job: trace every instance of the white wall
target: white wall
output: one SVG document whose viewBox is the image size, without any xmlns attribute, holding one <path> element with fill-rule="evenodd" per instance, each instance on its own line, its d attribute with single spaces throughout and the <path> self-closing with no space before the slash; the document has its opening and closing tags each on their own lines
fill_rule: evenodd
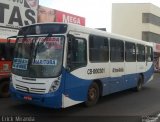
<svg viewBox="0 0 160 122">
<path fill-rule="evenodd" d="M 157 7 L 152 4 L 148 3 L 116 3 L 112 4 L 112 32 L 115 33 L 128 36 L 139 39 L 142 39 L 142 31 L 150 31 L 155 33 L 160 34 L 160 26 L 157 26 L 152 24 L 146 23 L 142 23 L 142 13 L 151 13 L 157 16 L 160 16 L 160 8 Z"/>
</svg>

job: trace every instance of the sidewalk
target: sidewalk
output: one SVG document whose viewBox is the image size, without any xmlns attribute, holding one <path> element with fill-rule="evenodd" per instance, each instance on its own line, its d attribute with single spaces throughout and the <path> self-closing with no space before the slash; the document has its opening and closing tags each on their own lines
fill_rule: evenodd
<svg viewBox="0 0 160 122">
<path fill-rule="evenodd" d="M 160 72 L 155 72 L 153 78 L 153 80 L 159 79 L 160 77 Z"/>
</svg>

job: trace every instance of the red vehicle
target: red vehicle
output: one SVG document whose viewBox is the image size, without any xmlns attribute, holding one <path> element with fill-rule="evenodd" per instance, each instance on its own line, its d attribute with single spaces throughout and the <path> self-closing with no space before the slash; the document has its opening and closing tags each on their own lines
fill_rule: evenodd
<svg viewBox="0 0 160 122">
<path fill-rule="evenodd" d="M 9 92 L 9 87 L 10 77 L 11 69 L 12 65 L 13 53 L 14 48 L 15 40 L 11 39 L 16 37 L 14 37 L 14 36 L 12 37 L 7 38 L 9 39 L 0 39 L 0 97 L 8 97 L 10 95 Z"/>
</svg>

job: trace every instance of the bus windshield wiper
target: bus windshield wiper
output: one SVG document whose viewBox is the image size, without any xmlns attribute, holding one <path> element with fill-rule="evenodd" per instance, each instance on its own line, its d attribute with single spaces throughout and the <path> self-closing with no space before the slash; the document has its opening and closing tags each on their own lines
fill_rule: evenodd
<svg viewBox="0 0 160 122">
<path fill-rule="evenodd" d="M 52 36 L 52 34 L 50 33 L 42 40 L 44 41 L 40 43 L 39 41 L 38 41 L 34 51 L 33 57 L 34 61 L 35 61 L 37 53 L 37 51 L 39 47 L 39 46 L 43 45 L 47 38 Z"/>
</svg>

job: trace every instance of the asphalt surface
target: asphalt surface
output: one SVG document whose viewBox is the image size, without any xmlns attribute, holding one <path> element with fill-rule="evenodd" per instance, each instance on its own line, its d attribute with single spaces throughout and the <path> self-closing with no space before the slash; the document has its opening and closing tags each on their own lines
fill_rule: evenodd
<svg viewBox="0 0 160 122">
<path fill-rule="evenodd" d="M 45 108 L 37 106 L 25 104 L 17 101 L 15 101 L 10 98 L 0 98 L 0 117 L 1 115 L 0 121 L 2 121 L 6 119 L 5 117 L 15 116 L 22 117 L 20 116 L 29 117 L 34 117 L 34 120 L 43 120 L 43 118 L 50 120 L 56 118 L 54 117 L 58 117 L 62 119 L 63 121 L 63 117 L 67 117 L 74 121 L 74 117 L 80 118 L 85 116 L 85 120 L 93 118 L 91 119 L 95 120 L 98 118 L 98 121 L 99 120 L 108 120 L 109 122 L 122 120 L 123 122 L 138 121 L 138 119 L 143 117 L 154 116 L 160 113 L 160 73 L 155 73 L 154 76 L 154 80 L 144 86 L 142 91 L 138 92 L 136 92 L 133 90 L 128 90 L 112 94 L 101 98 L 98 103 L 94 106 L 88 108 L 81 104 L 71 107 L 64 109 L 53 109 Z M 97 117 L 97 118 L 93 119 L 95 117 Z M 102 117 L 100 119 L 98 117 Z"/>
</svg>

